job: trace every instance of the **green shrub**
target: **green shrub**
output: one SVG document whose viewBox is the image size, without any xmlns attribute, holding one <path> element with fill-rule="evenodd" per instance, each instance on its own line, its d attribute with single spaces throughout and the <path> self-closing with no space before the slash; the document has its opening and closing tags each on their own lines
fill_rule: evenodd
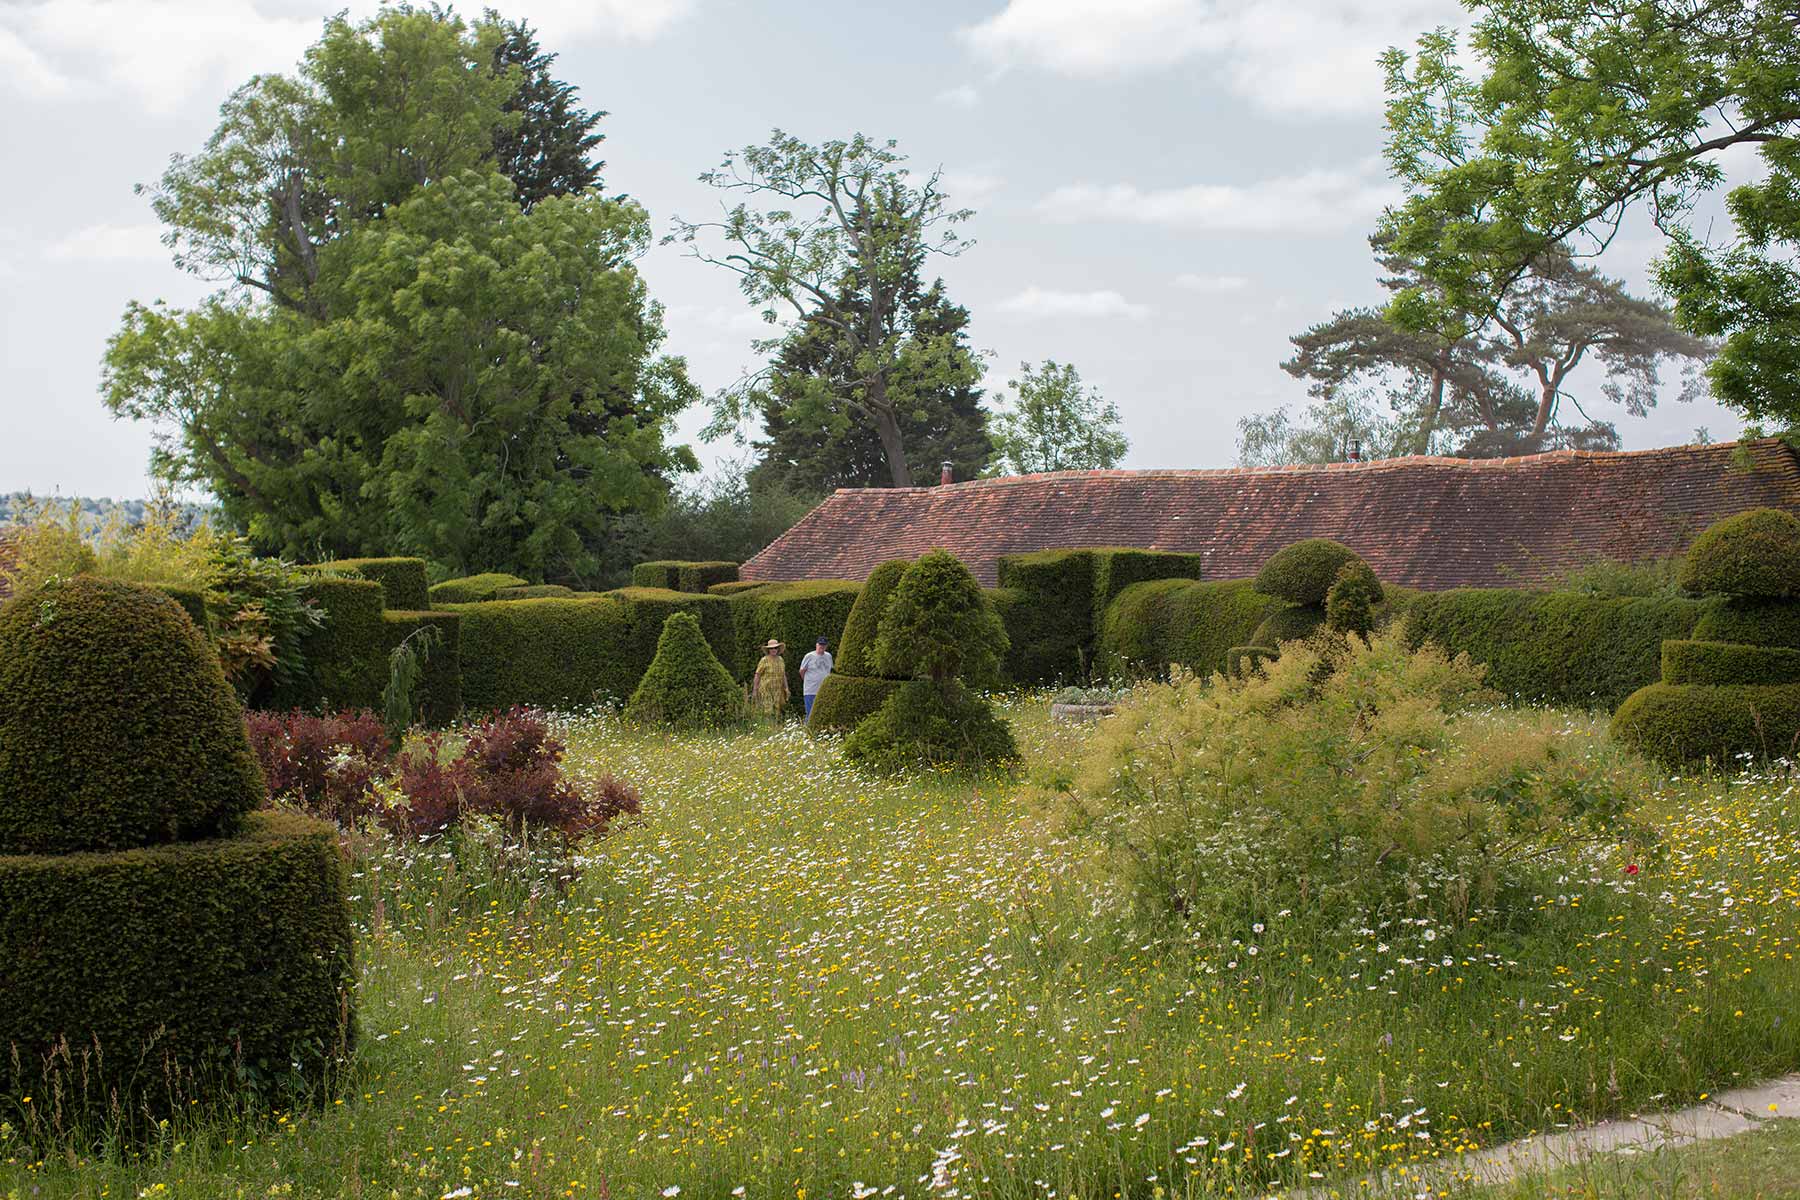
<svg viewBox="0 0 1800 1200">
<path fill-rule="evenodd" d="M 735 582 L 738 578 L 738 563 L 724 561 L 688 562 L 665 560 L 637 564 L 632 570 L 632 587 L 658 588 L 691 593 L 704 593 L 717 584 Z"/>
<path fill-rule="evenodd" d="M 1456 926 L 1511 888 L 1520 921 L 1536 912 L 1534 865 L 1546 849 L 1614 835 L 1645 780 L 1603 739 L 1569 732 L 1565 714 L 1489 710 L 1479 667 L 1431 649 L 1410 650 L 1396 630 L 1342 644 L 1325 673 L 1322 647 L 1300 642 L 1244 681 L 1209 681 L 1181 672 L 1171 683 L 1137 688 L 1090 738 L 1063 794 L 1070 831 L 1100 844 L 1151 925 L 1178 925 L 1198 943 L 1233 953 L 1232 941 L 1290 914 L 1332 930 L 1371 927 L 1403 916 Z"/>
<path fill-rule="evenodd" d="M 1134 585 L 1124 590 L 1108 609 L 1101 629 L 1097 657 L 1100 668 L 1105 673 L 1138 672 L 1159 675 L 1178 664 L 1203 676 L 1228 669 L 1228 651 L 1250 642 L 1266 616 L 1283 603 L 1255 590 L 1250 580 L 1206 581 L 1171 579 Z"/>
<path fill-rule="evenodd" d="M 206 591 L 202 588 L 177 584 L 156 583 L 148 585 L 166 595 L 180 605 L 201 632 L 210 636 L 213 627 L 208 611 Z"/>
<path fill-rule="evenodd" d="M 1800 648 L 1800 602 L 1732 597 L 1712 602 L 1703 610 L 1692 631 L 1694 639 L 1766 646 Z"/>
<path fill-rule="evenodd" d="M 1249 639 L 1249 643 L 1274 649 L 1285 643 L 1309 637 L 1325 623 L 1326 613 L 1322 607 L 1288 603 L 1270 609 Z"/>
<path fill-rule="evenodd" d="M 1255 578 L 1256 589 L 1264 593 L 1300 606 L 1323 606 L 1332 583 L 1347 563 L 1360 560 L 1354 551 L 1338 542 L 1323 538 L 1312 538 L 1290 545 L 1269 558 Z"/>
<path fill-rule="evenodd" d="M 709 646 L 698 619 L 692 613 L 676 612 L 667 618 L 653 659 L 624 711 L 627 720 L 685 728 L 716 728 L 735 723 L 744 717 L 744 701 L 740 688 Z"/>
<path fill-rule="evenodd" d="M 1092 551 L 1094 564 L 1092 592 L 1093 628 L 1097 633 L 1102 627 L 1105 613 L 1121 592 L 1133 584 L 1172 578 L 1198 580 L 1202 577 L 1204 559 L 1202 555 L 1126 548 L 1104 548 Z"/>
<path fill-rule="evenodd" d="M 846 620 L 840 641 L 835 645 L 834 670 L 853 676 L 873 676 L 877 674 L 874 664 L 874 650 L 879 634 L 880 620 L 891 595 L 910 564 L 905 560 L 894 560 L 878 565 L 864 582 Z"/>
<path fill-rule="evenodd" d="M 1800 742 L 1800 684 L 1760 686 L 1718 686 L 1693 684 L 1655 683 L 1634 693 L 1621 705 L 1611 724 L 1614 738 L 1667 765 L 1680 768 L 1709 760 L 1719 766 L 1735 766 L 1742 757 L 1793 757 Z"/>
<path fill-rule="evenodd" d="M 954 678 L 978 686 L 996 681 L 1009 644 L 1007 635 L 990 601 L 966 567 L 950 553 L 941 550 L 928 552 L 906 568 L 882 612 L 874 658 L 881 675 L 892 678 L 930 678 L 941 685 Z"/>
<path fill-rule="evenodd" d="M 785 656 L 792 709 L 800 711 L 803 701 L 798 665 L 803 651 L 812 647 L 816 638 L 824 635 L 833 646 L 840 645 L 847 620 L 862 587 L 853 581 L 819 580 L 811 581 L 772 583 L 728 598 L 736 634 L 735 676 L 749 679 L 767 641 L 774 638 L 790 649 Z"/>
<path fill-rule="evenodd" d="M 262 774 L 248 742 L 238 700 L 223 675 L 217 655 L 178 604 L 155 589 L 79 575 L 28 590 L 0 607 L 0 850 L 29 853 L 116 849 L 227 833 L 264 798 Z"/>
<path fill-rule="evenodd" d="M 681 562 L 677 574 L 677 589 L 684 592 L 707 593 L 715 585 L 738 581 L 739 563 L 729 561 Z"/>
<path fill-rule="evenodd" d="M 1800 598 L 1800 519 L 1779 509 L 1765 508 L 1742 513 L 1714 522 L 1694 540 L 1686 555 L 1680 575 L 1681 586 L 1692 592 L 1768 598 Z"/>
<path fill-rule="evenodd" d="M 1693 640 L 1667 640 L 1661 645 L 1662 681 L 1671 684 L 1753 685 L 1800 683 L 1800 649 Z"/>
<path fill-rule="evenodd" d="M 463 706 L 472 714 L 485 714 L 519 705 L 556 709 L 587 706 L 599 700 L 622 700 L 634 692 L 649 661 L 636 659 L 632 614 L 623 598 L 610 595 L 592 598 L 559 598 L 471 604 L 460 609 Z"/>
<path fill-rule="evenodd" d="M 1012 595 L 995 596 L 997 606 L 1005 615 L 1009 643 L 1008 671 L 1014 684 L 1033 685 L 1087 678 L 1092 663 L 1096 632 L 1094 602 L 1094 553 L 1090 550 L 1054 550 L 999 557 L 997 564 L 1000 592 Z"/>
<path fill-rule="evenodd" d="M 1540 593 L 1503 589 L 1458 589 L 1412 596 L 1405 601 L 1404 613 L 1412 644 L 1432 643 L 1453 654 L 1463 653 L 1487 667 L 1487 684 L 1512 699 L 1565 706 L 1614 708 L 1635 690 L 1660 679 L 1661 642 L 1693 636 L 1715 640 L 1731 640 L 1700 632 L 1696 625 L 1719 601 L 1613 598 L 1566 593 Z"/>
<path fill-rule="evenodd" d="M 428 609 L 432 604 L 427 583 L 427 565 L 424 559 L 402 557 L 344 559 L 316 565 L 309 569 L 324 574 L 351 573 L 381 584 L 385 607 L 396 610 L 415 611 Z"/>
<path fill-rule="evenodd" d="M 631 688 L 620 694 L 628 695 L 654 658 L 668 617 L 678 612 L 696 617 L 707 640 L 722 663 L 730 664 L 738 658 L 731 604 L 727 598 L 664 589 L 632 586 L 605 593 L 624 602 L 629 620 L 627 655 L 635 672 Z"/>
<path fill-rule="evenodd" d="M 742 592 L 769 585 L 770 581 L 760 580 L 736 580 L 711 585 L 706 590 L 708 594 L 723 596 L 732 596 Z"/>
<path fill-rule="evenodd" d="M 1089 674 L 1088 651 L 1082 642 L 1067 637 L 1064 615 L 1042 603 L 1033 594 L 1013 588 L 984 589 L 1008 636 L 1009 646 L 1002 670 L 1007 683 L 1019 686 L 1039 686 L 1086 679 Z"/>
<path fill-rule="evenodd" d="M 1340 570 L 1327 594 L 1325 608 L 1327 626 L 1337 633 L 1368 637 L 1375 629 L 1376 607 L 1383 599 L 1382 586 L 1371 568 L 1359 559 L 1345 564 Z"/>
<path fill-rule="evenodd" d="M 577 593 L 572 589 L 563 585 L 543 584 L 540 585 L 506 586 L 495 589 L 492 599 L 502 601 L 573 596 Z"/>
<path fill-rule="evenodd" d="M 849 732 L 878 709 L 897 690 L 905 685 L 908 681 L 849 675 L 834 669 L 823 682 L 817 695 L 808 726 L 815 732 Z"/>
<path fill-rule="evenodd" d="M 1279 658 L 1277 651 L 1271 647 L 1256 645 L 1240 645 L 1228 649 L 1226 655 L 1224 673 L 1232 679 L 1245 679 L 1254 671 Z"/>
<path fill-rule="evenodd" d="M 473 603 L 493 600 L 498 588 L 526 586 L 528 581 L 513 575 L 501 573 L 486 573 L 447 580 L 430 587 L 428 593 L 431 604 Z"/>
<path fill-rule="evenodd" d="M 321 1084 L 354 1043 L 354 1021 L 347 1019 L 354 976 L 344 861 L 332 826 L 295 813 L 251 813 L 236 836 L 102 853 L 0 856 L 0 1054 L 0 1095 L 29 1096 L 45 1111 L 58 1102 L 66 1113 L 163 1117 L 212 1099 L 241 1093 L 246 1078 L 261 1082 L 269 1102 L 285 1105 Z"/>
<path fill-rule="evenodd" d="M 302 589 L 302 598 L 324 615 L 323 625 L 305 635 L 300 644 L 308 668 L 305 675 L 275 688 L 265 708 L 375 707 L 387 678 L 386 656 L 390 647 L 384 621 L 384 592 L 379 582 L 326 572 L 309 580 Z"/>
<path fill-rule="evenodd" d="M 953 681 L 946 687 L 926 680 L 902 683 L 871 716 L 860 722 L 844 743 L 844 758 L 878 772 L 893 772 L 914 768 L 978 771 L 1006 768 L 1018 760 L 1018 749 L 1010 728 L 985 699 Z"/>
</svg>

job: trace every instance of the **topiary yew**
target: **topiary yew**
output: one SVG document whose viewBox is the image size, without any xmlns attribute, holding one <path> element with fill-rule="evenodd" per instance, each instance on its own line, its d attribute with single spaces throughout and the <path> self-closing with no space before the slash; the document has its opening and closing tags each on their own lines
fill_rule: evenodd
<svg viewBox="0 0 1800 1200">
<path fill-rule="evenodd" d="M 180 606 L 158 590 L 89 576 L 47 582 L 0 607 L 0 852 L 43 853 L 122 849 L 229 834 L 264 798 L 263 777 L 248 741 L 241 710 L 215 653 Z"/>
<path fill-rule="evenodd" d="M 1341 635 L 1353 633 L 1366 638 L 1373 632 L 1375 621 L 1374 607 L 1383 600 L 1383 589 L 1372 569 L 1359 558 L 1345 564 L 1339 571 L 1327 594 L 1325 603 L 1326 625 Z"/>
<path fill-rule="evenodd" d="M 950 553 L 938 549 L 925 555 L 905 570 L 889 599 L 881 619 L 875 659 L 881 674 L 897 678 L 928 678 L 942 686 L 957 678 L 979 685 L 995 680 L 1010 642 L 995 609 L 967 568 Z"/>
<path fill-rule="evenodd" d="M 864 582 L 845 624 L 833 670 L 851 676 L 868 677 L 877 676 L 874 653 L 879 636 L 881 619 L 890 598 L 910 565 L 907 560 L 894 560 L 878 565 Z"/>
<path fill-rule="evenodd" d="M 741 691 L 708 642 L 695 615 L 678 611 L 665 620 L 653 660 L 624 711 L 628 720 L 682 727 L 719 727 L 732 724 L 744 716 Z"/>
<path fill-rule="evenodd" d="M 922 680 L 901 684 L 874 713 L 862 721 L 845 741 L 843 754 L 849 760 L 881 772 L 893 772 L 915 767 L 948 768 L 966 771 L 1008 767 L 1020 757 L 1010 726 L 980 697 L 952 679 L 945 686 Z"/>
<path fill-rule="evenodd" d="M 1358 555 L 1345 545 L 1330 539 L 1315 538 L 1300 541 L 1278 552 L 1267 560 L 1254 580 L 1256 590 L 1300 606 L 1322 607 L 1332 585 L 1345 565 L 1360 560 Z"/>
<path fill-rule="evenodd" d="M 1681 587 L 1698 594 L 1720 593 L 1735 596 L 1784 599 L 1800 597 L 1800 520 L 1781 510 L 1766 508 L 1741 513 L 1713 523 L 1694 540 L 1683 561 L 1680 576 Z"/>
</svg>

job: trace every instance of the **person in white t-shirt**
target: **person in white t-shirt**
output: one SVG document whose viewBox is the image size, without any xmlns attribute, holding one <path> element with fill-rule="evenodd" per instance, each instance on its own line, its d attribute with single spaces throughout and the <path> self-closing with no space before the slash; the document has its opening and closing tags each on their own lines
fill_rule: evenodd
<svg viewBox="0 0 1800 1200">
<path fill-rule="evenodd" d="M 820 686 L 833 669 L 834 661 L 824 637 L 817 639 L 815 649 L 804 656 L 799 666 L 802 681 L 803 701 L 806 716 L 809 720 Z"/>
</svg>

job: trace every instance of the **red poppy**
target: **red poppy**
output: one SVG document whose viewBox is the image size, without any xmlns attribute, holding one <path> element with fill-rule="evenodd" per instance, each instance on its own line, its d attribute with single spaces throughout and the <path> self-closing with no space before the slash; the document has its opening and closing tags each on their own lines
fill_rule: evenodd
<svg viewBox="0 0 1800 1200">
<path fill-rule="evenodd" d="M 1639 872 L 1639 868 L 1637 864 L 1628 864 L 1625 868 L 1625 873 L 1629 876 L 1636 876 Z"/>
</svg>

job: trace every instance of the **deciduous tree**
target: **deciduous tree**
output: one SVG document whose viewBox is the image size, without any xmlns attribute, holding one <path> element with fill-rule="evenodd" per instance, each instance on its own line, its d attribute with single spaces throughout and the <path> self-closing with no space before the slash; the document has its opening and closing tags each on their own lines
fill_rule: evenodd
<svg viewBox="0 0 1800 1200">
<path fill-rule="evenodd" d="M 1085 387 L 1075 366 L 1046 359 L 1037 367 L 1022 362 L 1018 377 L 1008 382 L 1015 399 L 998 413 L 992 422 L 995 449 L 991 469 L 994 474 L 1021 474 L 1052 471 L 1109 469 L 1118 465 L 1129 448 L 1116 405 L 1102 397 L 1097 388 Z"/>
</svg>

